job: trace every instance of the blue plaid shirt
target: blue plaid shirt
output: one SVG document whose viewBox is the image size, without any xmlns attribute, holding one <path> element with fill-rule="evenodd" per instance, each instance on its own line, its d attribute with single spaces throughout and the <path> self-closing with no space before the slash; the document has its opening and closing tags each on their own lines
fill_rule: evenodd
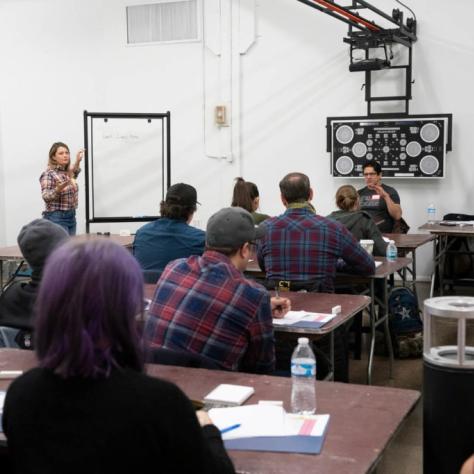
<svg viewBox="0 0 474 474">
<path fill-rule="evenodd" d="M 321 291 L 333 292 L 336 269 L 368 276 L 376 271 L 373 258 L 363 249 L 352 235 L 342 224 L 317 215 L 305 208 L 287 209 L 283 215 L 265 220 L 264 224 L 267 229 L 265 236 L 258 242 L 257 253 L 259 265 L 266 273 L 267 278 L 271 280 L 285 280 L 294 281 L 317 280 L 322 283 Z M 338 264 L 339 259 L 343 260 L 343 265 Z"/>
<path fill-rule="evenodd" d="M 226 369 L 256 372 L 269 372 L 273 370 L 275 361 L 272 317 L 269 294 L 262 286 L 251 280 L 247 280 L 225 255 L 212 251 L 205 251 L 202 257 L 195 256 L 170 262 L 166 267 L 158 282 L 145 326 L 145 340 L 148 344 L 171 349 L 191 352 L 207 357 Z"/>
</svg>

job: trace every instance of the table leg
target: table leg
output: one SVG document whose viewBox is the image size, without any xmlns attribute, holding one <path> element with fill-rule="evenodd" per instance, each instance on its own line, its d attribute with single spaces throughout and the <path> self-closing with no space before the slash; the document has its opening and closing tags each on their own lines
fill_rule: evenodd
<svg viewBox="0 0 474 474">
<path fill-rule="evenodd" d="M 331 380 L 334 381 L 335 366 L 334 345 L 334 329 L 330 334 L 330 358 L 331 370 L 330 374 L 328 374 L 327 380 Z"/>
<path fill-rule="evenodd" d="M 430 297 L 431 299 L 434 295 L 434 290 L 436 282 L 436 276 L 438 272 L 438 256 L 439 240 L 439 236 L 436 236 L 435 240 L 433 242 L 433 261 L 434 265 L 431 279 L 430 292 Z"/>
<path fill-rule="evenodd" d="M 370 385 L 372 380 L 372 369 L 373 359 L 375 344 L 375 332 L 376 328 L 375 313 L 375 289 L 374 280 L 372 277 L 370 280 L 370 295 L 371 299 L 369 315 L 370 319 L 370 331 L 371 337 L 369 353 L 368 361 L 367 376 L 367 384 Z"/>
<path fill-rule="evenodd" d="M 384 304 L 384 316 L 383 314 L 384 322 L 384 331 L 385 335 L 386 343 L 389 353 L 389 375 L 390 379 L 393 379 L 393 368 L 394 356 L 389 324 L 388 298 L 387 284 L 385 281 L 383 294 Z"/>
<path fill-rule="evenodd" d="M 414 294 L 418 299 L 416 283 L 417 281 L 416 259 L 416 250 L 415 248 L 412 252 L 412 278 L 413 286 L 412 284 Z"/>
</svg>

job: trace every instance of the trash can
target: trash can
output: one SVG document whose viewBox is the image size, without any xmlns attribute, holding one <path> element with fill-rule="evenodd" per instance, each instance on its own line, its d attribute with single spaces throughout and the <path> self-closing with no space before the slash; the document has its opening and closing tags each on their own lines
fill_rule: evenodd
<svg viewBox="0 0 474 474">
<path fill-rule="evenodd" d="M 425 474 L 449 474 L 458 473 L 463 463 L 474 451 L 474 442 L 472 427 L 474 423 L 474 347 L 466 345 L 466 324 L 468 320 L 474 320 L 474 297 L 449 296 L 426 299 L 424 303 L 424 345 L 423 420 L 423 462 Z M 433 345 L 432 341 L 436 341 L 440 321 L 450 321 L 456 328 L 456 342 L 451 345 Z"/>
</svg>

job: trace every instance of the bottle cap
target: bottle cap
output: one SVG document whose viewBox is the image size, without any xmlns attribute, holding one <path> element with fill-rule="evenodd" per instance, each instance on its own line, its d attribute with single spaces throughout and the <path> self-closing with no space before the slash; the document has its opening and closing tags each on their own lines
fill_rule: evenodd
<svg viewBox="0 0 474 474">
<path fill-rule="evenodd" d="M 309 339 L 306 337 L 301 337 L 299 338 L 298 339 L 298 344 L 307 344 L 309 343 Z"/>
<path fill-rule="evenodd" d="M 390 240 L 389 243 L 394 244 L 395 243 L 394 240 Z"/>
</svg>

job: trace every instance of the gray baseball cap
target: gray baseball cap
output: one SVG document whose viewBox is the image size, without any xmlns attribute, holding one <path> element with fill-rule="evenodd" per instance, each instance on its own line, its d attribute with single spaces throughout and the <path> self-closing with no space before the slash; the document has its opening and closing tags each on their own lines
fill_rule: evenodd
<svg viewBox="0 0 474 474">
<path fill-rule="evenodd" d="M 252 242 L 263 237 L 266 231 L 264 224 L 256 228 L 251 214 L 245 209 L 238 207 L 224 208 L 211 216 L 207 224 L 206 233 L 206 243 L 209 247 L 224 248 L 239 248 L 246 242 Z"/>
<path fill-rule="evenodd" d="M 24 226 L 23 226 L 17 238 L 17 242 L 24 257 L 34 272 L 41 272 L 46 260 L 50 253 L 64 241 L 68 240 L 69 236 L 65 229 L 58 225 L 46 219 L 36 219 Z"/>
</svg>

